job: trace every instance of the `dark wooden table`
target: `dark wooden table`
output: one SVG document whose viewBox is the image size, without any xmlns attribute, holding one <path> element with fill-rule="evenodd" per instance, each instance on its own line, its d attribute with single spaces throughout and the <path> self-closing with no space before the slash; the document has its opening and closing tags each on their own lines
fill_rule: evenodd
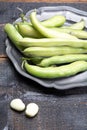
<svg viewBox="0 0 87 130">
<path fill-rule="evenodd" d="M 8 2 L 43 2 L 41 3 L 46 2 L 47 3 L 48 2 L 53 3 L 54 2 L 58 3 L 59 2 L 70 2 L 71 3 L 76 2 L 74 3 L 79 2 L 79 3 L 82 2 L 87 2 L 87 0 L 8 0 Z M 0 0 L 1 1 L 7 2 L 7 0 Z"/>
<path fill-rule="evenodd" d="M 0 2 L 0 130 L 87 130 L 87 88 L 86 86 L 72 89 L 68 90 L 61 91 L 54 89 L 48 89 L 31 80 L 25 78 L 16 71 L 13 65 L 9 59 L 6 54 L 6 49 L 5 42 L 6 36 L 3 29 L 4 25 L 9 22 L 11 23 L 19 17 L 19 15 L 16 9 L 16 7 L 21 7 L 25 12 L 26 13 L 27 11 L 36 7 L 37 8 L 43 6 L 62 5 L 66 5 L 74 7 L 83 10 L 87 11 L 87 3 L 57 3 L 22 3 Z M 28 118 L 26 117 L 24 111 L 23 113 L 19 113 L 12 110 L 9 105 L 10 101 L 15 98 L 20 98 L 27 104 L 31 102 L 34 102 L 38 104 L 40 109 L 38 114 L 36 117 L 32 118 Z"/>
</svg>

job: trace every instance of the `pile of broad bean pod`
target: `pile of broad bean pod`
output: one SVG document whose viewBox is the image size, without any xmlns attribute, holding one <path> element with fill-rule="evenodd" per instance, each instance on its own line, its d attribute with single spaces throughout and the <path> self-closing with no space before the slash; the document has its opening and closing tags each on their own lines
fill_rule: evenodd
<svg viewBox="0 0 87 130">
<path fill-rule="evenodd" d="M 9 23 L 5 25 L 4 29 L 7 35 L 12 42 L 19 50 L 23 55 L 23 66 L 26 71 L 30 74 L 37 77 L 42 78 L 56 78 L 72 76 L 78 73 L 80 73 L 87 70 L 87 32 L 84 30 L 85 26 L 85 22 L 86 21 L 82 20 L 76 23 L 74 23 L 68 26 L 65 26 L 66 19 L 64 16 L 60 15 L 56 15 L 48 19 L 43 21 L 38 21 L 36 11 L 32 11 L 29 17 L 30 21 L 31 22 L 23 21 L 22 21 L 13 25 Z"/>
</svg>

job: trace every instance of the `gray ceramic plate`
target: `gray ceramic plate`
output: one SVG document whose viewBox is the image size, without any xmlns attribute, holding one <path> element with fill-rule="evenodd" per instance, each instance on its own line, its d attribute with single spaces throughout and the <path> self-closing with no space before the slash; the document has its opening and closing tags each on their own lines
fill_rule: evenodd
<svg viewBox="0 0 87 130">
<path fill-rule="evenodd" d="M 49 80 L 51 79 L 42 79 L 32 76 L 28 74 L 23 70 L 22 71 L 21 64 L 21 59 L 22 55 L 13 45 L 7 37 L 6 42 L 6 52 L 8 56 L 12 62 L 15 68 L 19 73 L 25 77 L 30 79 L 38 83 L 44 87 L 53 88 L 55 88 L 61 90 L 73 88 L 78 87 L 87 86 L 87 71 L 84 72 L 71 77 L 65 78 L 53 79 Z M 37 15 L 39 20 L 43 20 L 55 15 L 56 14 L 61 14 L 65 16 L 67 20 L 65 24 L 68 24 L 69 25 L 74 22 L 78 22 L 82 19 L 84 19 L 86 21 L 86 25 L 85 27 L 86 29 L 87 23 L 87 12 L 82 11 L 74 8 L 73 7 L 65 6 L 53 6 L 49 7 L 42 7 L 37 9 Z M 26 13 L 26 18 L 28 18 L 29 14 L 34 10 L 30 10 L 30 11 Z M 20 18 L 15 21 L 16 22 L 22 21 L 21 20 Z"/>
</svg>

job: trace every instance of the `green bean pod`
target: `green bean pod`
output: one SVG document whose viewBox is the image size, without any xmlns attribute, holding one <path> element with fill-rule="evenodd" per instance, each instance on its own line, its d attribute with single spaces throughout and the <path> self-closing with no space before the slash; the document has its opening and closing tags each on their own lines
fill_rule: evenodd
<svg viewBox="0 0 87 130">
<path fill-rule="evenodd" d="M 38 65 L 43 67 L 47 67 L 53 65 L 64 64 L 69 63 L 80 60 L 84 60 L 87 61 L 87 54 L 69 54 L 67 55 L 55 56 L 47 58 L 42 59 L 39 63 Z"/>
<path fill-rule="evenodd" d="M 25 49 L 23 49 L 25 50 L 21 52 L 26 56 L 33 57 L 37 56 L 36 57 L 40 56 L 38 57 L 48 57 L 57 55 L 72 54 L 76 54 L 87 53 L 87 49 L 80 48 L 66 47 L 29 47 Z"/>
<path fill-rule="evenodd" d="M 44 37 L 53 38 L 59 38 L 72 39 L 78 39 L 76 37 L 66 33 L 55 30 L 51 29 L 53 28 L 48 28 L 44 26 L 39 22 L 41 21 L 38 21 L 37 17 L 36 19 L 36 12 L 31 12 L 30 17 L 31 22 L 35 29 L 41 33 Z"/>
<path fill-rule="evenodd" d="M 79 40 L 81 39 L 73 40 L 62 39 L 56 38 L 43 38 L 39 39 L 31 38 L 23 38 L 23 39 L 19 41 L 20 45 L 24 46 L 25 47 L 53 47 L 66 46 L 78 48 L 78 47 L 87 48 L 87 40 Z"/>
<path fill-rule="evenodd" d="M 22 51 L 24 47 L 20 45 L 18 41 L 23 39 L 23 37 L 22 37 L 14 26 L 15 25 L 13 25 L 9 23 L 4 26 L 4 30 L 9 38 L 16 47 L 21 51 Z"/>
<path fill-rule="evenodd" d="M 49 18 L 42 21 L 40 21 L 42 25 L 44 25 L 46 27 L 58 27 L 62 26 L 65 22 L 66 20 L 65 16 L 61 15 L 56 15 L 49 17 Z M 24 22 L 19 22 L 20 25 L 21 23 L 24 24 L 34 26 L 30 23 L 32 22 L 22 21 Z"/>
<path fill-rule="evenodd" d="M 81 21 L 75 23 L 68 26 L 63 26 L 60 28 L 64 28 L 71 29 L 80 30 L 84 29 L 85 25 L 85 20 L 82 19 Z"/>
<path fill-rule="evenodd" d="M 68 28 L 53 28 L 54 30 L 58 30 L 58 31 L 67 33 L 77 37 L 78 38 L 83 39 L 87 39 L 87 31 L 81 30 L 72 29 Z"/>
<path fill-rule="evenodd" d="M 45 26 L 46 27 L 57 27 L 61 26 L 65 23 L 66 19 L 65 16 L 61 15 L 55 15 L 43 21 L 41 21 L 41 24 Z"/>
<path fill-rule="evenodd" d="M 35 30 L 33 26 L 26 24 L 21 24 L 23 23 L 17 25 L 18 27 L 19 33 L 24 37 L 29 37 L 38 38 L 42 38 L 43 37 L 36 29 Z"/>
<path fill-rule="evenodd" d="M 75 75 L 78 73 L 82 72 L 87 70 L 87 62 L 85 61 L 78 61 L 71 63 L 67 65 L 63 65 L 58 67 L 44 67 L 46 68 L 37 66 L 33 65 L 28 64 L 25 60 L 24 66 L 25 70 L 31 75 L 36 77 L 49 79 L 56 78 L 67 77 Z"/>
</svg>

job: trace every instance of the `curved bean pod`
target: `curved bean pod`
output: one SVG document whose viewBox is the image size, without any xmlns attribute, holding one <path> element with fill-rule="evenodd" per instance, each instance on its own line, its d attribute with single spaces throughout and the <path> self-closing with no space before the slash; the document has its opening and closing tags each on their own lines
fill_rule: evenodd
<svg viewBox="0 0 87 130">
<path fill-rule="evenodd" d="M 65 16 L 61 15 L 56 15 L 49 17 L 49 18 L 39 22 L 46 27 L 57 27 L 58 25 L 58 27 L 63 25 L 64 24 L 66 20 Z M 23 22 L 19 22 L 20 25 L 21 23 L 33 26 L 30 22 L 24 21 Z"/>
<path fill-rule="evenodd" d="M 42 59 L 38 65 L 44 67 L 46 67 L 57 64 L 62 64 L 66 63 L 64 64 L 68 63 L 80 60 L 84 60 L 87 61 L 87 54 L 71 54 L 67 55 L 55 56 L 51 57 Z"/>
<path fill-rule="evenodd" d="M 42 38 L 43 37 L 36 29 L 35 30 L 33 26 L 26 24 L 21 24 L 23 23 L 17 25 L 18 27 L 19 33 L 24 37 L 29 37 L 38 38 Z"/>
<path fill-rule="evenodd" d="M 64 24 L 66 20 L 65 16 L 61 15 L 56 15 L 54 16 L 53 16 L 43 21 L 40 21 L 42 22 L 40 23 L 46 27 L 54 27 L 58 26 L 58 27 L 63 25 Z"/>
<path fill-rule="evenodd" d="M 87 31 L 81 30 L 72 29 L 68 28 L 69 29 L 65 28 L 52 28 L 55 30 L 59 30 L 57 31 L 63 32 L 76 36 L 78 38 L 83 39 L 87 39 Z"/>
<path fill-rule="evenodd" d="M 67 41 L 67 39 L 53 38 L 43 38 L 39 39 L 31 38 L 24 38 L 18 42 L 20 43 L 20 44 L 25 47 L 52 47 L 65 46 L 76 47 L 74 48 L 80 47 L 87 48 L 87 40 L 79 40 L 81 39 L 76 40 L 72 40 L 68 39 Z"/>
<path fill-rule="evenodd" d="M 85 20 L 81 20 L 81 21 L 75 23 L 68 26 L 63 26 L 60 28 L 66 28 L 73 29 L 80 30 L 84 29 L 85 25 Z"/>
<path fill-rule="evenodd" d="M 32 57 L 36 56 L 37 58 L 38 56 L 41 57 L 48 57 L 57 55 L 70 54 L 76 54 L 87 53 L 87 49 L 80 48 L 66 47 L 29 47 L 25 49 L 23 49 L 25 50 L 21 52 L 26 56 Z"/>
<path fill-rule="evenodd" d="M 23 37 L 19 34 L 17 30 L 14 26 L 15 25 L 13 25 L 9 23 L 5 25 L 4 30 L 9 38 L 12 42 L 13 44 L 14 42 L 14 44 L 19 50 L 23 50 L 23 46 L 20 45 L 18 41 L 23 39 Z"/>
<path fill-rule="evenodd" d="M 60 38 L 71 39 L 78 39 L 76 37 L 69 34 L 65 33 L 55 30 L 51 29 L 52 28 L 47 28 L 40 23 L 41 22 L 37 20 L 36 16 L 36 12 L 31 12 L 30 17 L 31 22 L 35 29 L 40 32 L 43 36 L 50 38 L 54 38 L 52 37 L 56 38 Z"/>
<path fill-rule="evenodd" d="M 45 67 L 45 68 L 37 66 L 31 65 L 26 62 L 24 63 L 24 67 L 27 72 L 32 75 L 36 77 L 49 79 L 52 78 L 56 78 L 65 77 L 72 76 L 80 72 L 86 71 L 87 69 L 87 62 L 83 61 L 77 61 L 70 64 L 66 65 L 65 65 L 58 67 Z"/>
</svg>

